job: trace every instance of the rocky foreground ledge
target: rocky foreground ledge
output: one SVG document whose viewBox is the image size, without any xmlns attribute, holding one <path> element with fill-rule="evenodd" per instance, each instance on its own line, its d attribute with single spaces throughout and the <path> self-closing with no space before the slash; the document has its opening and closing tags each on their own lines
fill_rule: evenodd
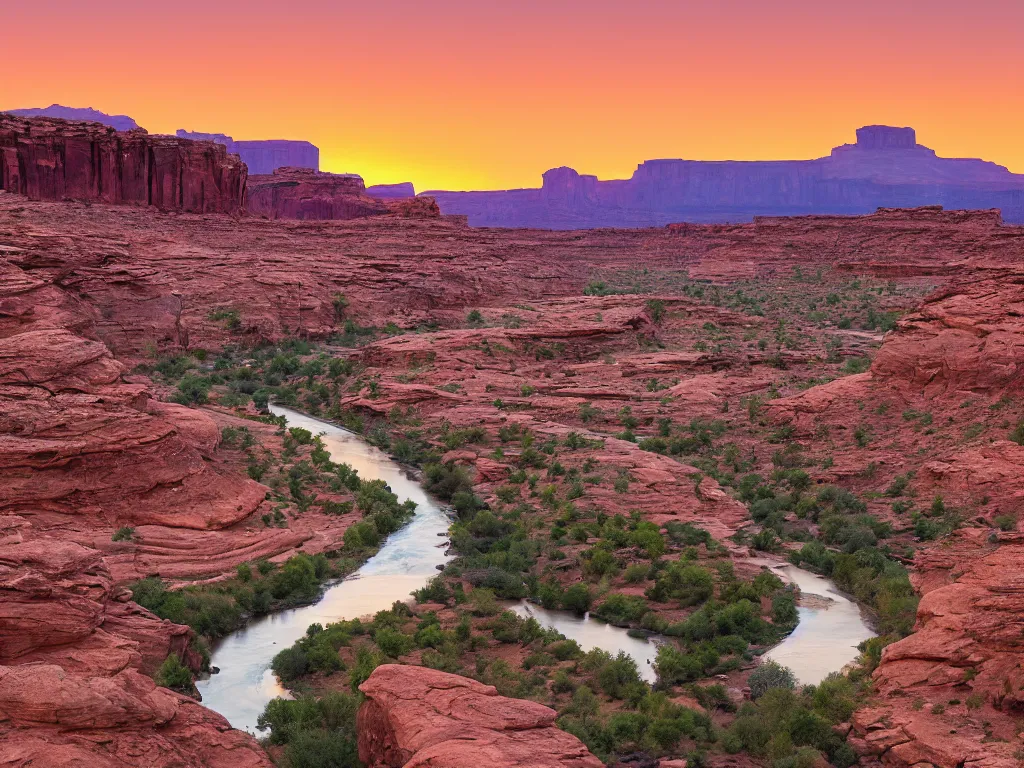
<svg viewBox="0 0 1024 768">
<path fill-rule="evenodd" d="M 555 727 L 555 710 L 534 702 L 500 696 L 495 688 L 468 678 L 423 667 L 388 664 L 378 667 L 359 689 L 368 697 L 358 713 L 359 759 L 372 768 L 415 768 L 419 766 L 488 766 L 494 768 L 529 766 L 533 768 L 600 768 L 603 764 L 574 736 Z"/>
</svg>

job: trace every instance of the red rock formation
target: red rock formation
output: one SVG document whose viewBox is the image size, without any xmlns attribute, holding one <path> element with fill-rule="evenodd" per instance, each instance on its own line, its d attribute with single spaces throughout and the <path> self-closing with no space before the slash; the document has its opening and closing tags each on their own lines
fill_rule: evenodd
<svg viewBox="0 0 1024 768">
<path fill-rule="evenodd" d="M 5 765 L 59 766 L 72 765 L 143 768 L 191 765 L 266 768 L 271 764 L 251 736 L 231 729 L 223 718 L 184 696 L 158 687 L 143 672 L 152 672 L 171 651 L 188 657 L 189 629 L 161 620 L 127 601 L 131 594 L 115 586 L 98 552 L 40 533 L 27 517 L 7 514 L 0 517 L 0 760 Z"/>
<path fill-rule="evenodd" d="M 242 209 L 247 168 L 236 158 L 228 155 L 223 147 L 207 142 L 191 142 L 169 137 L 150 136 L 141 130 L 121 133 L 98 123 L 75 122 L 46 118 L 28 119 L 0 114 L 0 189 L 24 195 L 37 200 L 82 200 L 154 206 L 167 209 L 207 213 L 234 213 Z"/>
<path fill-rule="evenodd" d="M 385 214 L 390 210 L 384 202 L 366 195 L 362 179 L 357 175 L 324 173 L 301 168 L 280 168 L 268 176 L 249 176 L 248 209 L 250 213 L 271 218 L 333 220 L 345 220 Z"/>
<path fill-rule="evenodd" d="M 464 677 L 426 668 L 389 664 L 378 667 L 359 689 L 368 697 L 358 713 L 359 757 L 370 768 L 400 768 L 468 766 L 550 768 L 599 768 L 603 764 L 576 738 L 554 726 L 556 711 L 534 702 L 499 696 L 495 688 Z"/>
<path fill-rule="evenodd" d="M 853 745 L 863 754 L 888 766 L 932 765 L 943 768 L 971 765 L 1001 768 L 1019 765 L 1018 721 L 1012 715 L 1024 709 L 1024 578 L 1019 565 L 1024 555 L 1024 534 L 996 532 L 991 520 L 1000 514 L 1017 518 L 1024 509 L 1024 448 L 1003 438 L 939 448 L 939 458 L 918 465 L 913 458 L 930 438 L 910 432 L 903 452 L 885 460 L 898 462 L 899 471 L 916 470 L 917 493 L 927 500 L 939 493 L 949 505 L 975 510 L 978 526 L 963 528 L 946 539 L 917 552 L 910 578 L 922 595 L 913 634 L 886 647 L 874 678 L 882 701 L 855 716 Z M 979 249 L 973 278 L 962 267 L 960 279 L 932 294 L 916 312 L 906 315 L 886 338 L 869 372 L 844 378 L 767 405 L 777 419 L 794 425 L 802 436 L 823 424 L 841 430 L 861 420 L 857 403 L 892 401 L 934 415 L 935 424 L 952 425 L 963 404 L 980 397 L 997 408 L 1002 398 L 1019 398 L 1024 384 L 1024 274 L 1019 256 L 1007 258 Z"/>
<path fill-rule="evenodd" d="M 593 232 L 498 232 L 467 229 L 444 219 L 406 221 L 383 215 L 355 221 L 278 222 L 249 217 L 162 216 L 125 206 L 44 204 L 0 193 L 0 547 L 4 548 L 0 635 L 8 680 L 0 712 L 25 711 L 38 720 L 2 720 L 0 739 L 26 759 L 47 754 L 102 765 L 114 749 L 120 764 L 167 764 L 174 753 L 186 765 L 190 738 L 236 743 L 194 705 L 150 688 L 139 677 L 172 651 L 181 653 L 186 635 L 133 607 L 111 583 L 154 572 L 177 576 L 222 573 L 239 562 L 286 551 L 303 541 L 319 546 L 337 532 L 311 531 L 299 520 L 287 530 L 244 530 L 263 489 L 228 472 L 217 451 L 219 425 L 208 413 L 153 403 L 144 379 L 124 376 L 124 362 L 139 361 L 147 349 L 171 351 L 294 334 L 324 337 L 337 331 L 332 295 L 346 293 L 351 316 L 364 323 L 464 325 L 467 307 L 483 308 L 489 327 L 400 336 L 366 347 L 360 361 L 381 371 L 378 399 L 351 397 L 374 410 L 416 401 L 427 418 L 442 412 L 454 427 L 526 421 L 539 435 L 565 437 L 565 414 L 588 400 L 617 410 L 627 390 L 636 414 L 670 396 L 681 412 L 712 413 L 778 377 L 753 350 L 741 361 L 754 371 L 725 371 L 722 353 L 638 348 L 638 334 L 657 335 L 643 296 L 581 296 L 595 270 L 668 269 L 715 281 L 776 275 L 823 264 L 861 274 L 896 275 L 931 285 L 959 273 L 967 278 L 936 294 L 888 336 L 873 370 L 764 405 L 810 435 L 820 420 L 838 432 L 857 422 L 856 403 L 891 398 L 901 408 L 933 407 L 939 420 L 956 412 L 967 393 L 993 400 L 1020 391 L 1020 282 L 1024 231 L 1000 225 L 994 212 L 882 211 L 873 216 L 762 220 L 746 225 Z M 920 758 L 939 765 L 1002 758 L 1010 748 L 983 735 L 946 742 L 954 720 L 914 714 L 913 697 L 949 701 L 953 677 L 983 697 L 983 716 L 998 737 L 1013 738 L 1010 710 L 1019 706 L 1017 539 L 983 529 L 920 556 L 919 583 L 924 596 L 917 634 L 890 647 L 877 674 L 888 718 L 858 724 L 860 736 L 901 728 L 870 740 L 893 765 Z M 746 517 L 742 506 L 686 465 L 612 437 L 589 456 L 630 474 L 630 494 L 594 489 L 595 499 L 611 509 L 639 506 L 654 519 L 694 519 L 721 538 Z M 945 453 L 917 468 L 922 491 L 950 498 L 981 488 L 992 500 L 984 515 L 1020 508 L 1021 448 L 1004 439 L 945 446 Z M 714 322 L 738 333 L 763 321 L 728 309 L 665 296 L 665 309 L 681 322 Z M 116 714 L 97 704 L 97 724 L 125 724 L 88 732 L 75 701 L 89 701 L 98 688 L 124 707 Z M 497 396 L 514 405 L 526 374 L 539 384 L 527 410 L 499 413 L 490 404 Z M 385 715 L 370 708 L 368 717 L 398 750 L 411 748 Z M 496 488 L 507 474 L 494 458 L 476 457 L 482 481 Z M 138 548 L 112 544 L 113 525 L 137 523 Z M 48 698 L 53 664 L 65 671 L 67 706 Z M 923 436 L 911 432 L 892 460 L 912 463 Z M 391 375 L 428 356 L 435 362 L 413 382 Z M 526 356 L 521 349 L 549 345 L 564 347 L 564 360 Z M 680 376 L 668 390 L 647 392 L 644 377 Z M 237 309 L 238 329 L 210 318 L 216 309 Z M 548 728 L 480 736 L 485 748 L 516 736 Z M 922 758 L 930 737 L 941 733 L 941 759 Z M 516 306 L 530 320 L 503 327 L 502 313 Z M 150 763 L 122 756 L 154 741 Z M 41 714 L 51 709 L 77 730 L 67 731 Z M 455 393 L 437 388 L 456 379 L 462 388 Z M 501 345 L 517 351 L 488 356 Z M 613 365 L 594 358 L 614 353 Z"/>
</svg>

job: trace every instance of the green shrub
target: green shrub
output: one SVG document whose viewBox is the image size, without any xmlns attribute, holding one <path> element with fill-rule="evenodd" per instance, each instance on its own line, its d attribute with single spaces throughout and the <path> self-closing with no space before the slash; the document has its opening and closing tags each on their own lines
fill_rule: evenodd
<svg viewBox="0 0 1024 768">
<path fill-rule="evenodd" d="M 134 539 L 135 531 L 134 527 L 125 526 L 117 529 L 113 535 L 111 540 L 115 542 L 126 541 L 131 541 Z"/>
<path fill-rule="evenodd" d="M 414 639 L 397 630 L 387 627 L 377 630 L 374 634 L 374 641 L 383 653 L 388 656 L 393 658 L 397 658 L 411 651 L 414 646 Z"/>
<path fill-rule="evenodd" d="M 177 654 L 171 654 L 164 661 L 154 677 L 154 681 L 161 686 L 184 692 L 191 691 L 193 684 L 192 671 L 183 665 Z"/>
<path fill-rule="evenodd" d="M 604 620 L 614 624 L 625 625 L 637 623 L 650 610 L 647 602 L 640 596 L 627 595 L 620 593 L 611 593 L 606 597 L 605 601 L 593 609 L 592 614 Z"/>
<path fill-rule="evenodd" d="M 588 585 L 581 583 L 576 583 L 566 589 L 562 596 L 562 607 L 581 616 L 588 612 L 592 603 L 592 596 Z"/>
<path fill-rule="evenodd" d="M 795 678 L 791 670 L 775 661 L 769 660 L 760 664 L 751 674 L 748 680 L 752 698 L 756 699 L 762 696 L 769 690 L 774 688 L 795 689 Z"/>
</svg>

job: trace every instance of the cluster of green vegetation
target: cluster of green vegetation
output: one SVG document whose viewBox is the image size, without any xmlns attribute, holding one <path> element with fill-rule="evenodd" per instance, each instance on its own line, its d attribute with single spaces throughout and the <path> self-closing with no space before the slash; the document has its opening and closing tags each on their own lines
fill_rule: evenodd
<svg viewBox="0 0 1024 768">
<path fill-rule="evenodd" d="M 135 601 L 162 618 L 189 626 L 199 635 L 208 639 L 219 638 L 241 626 L 247 616 L 265 614 L 273 610 L 311 602 L 317 598 L 323 581 L 351 571 L 357 565 L 354 560 L 346 558 L 330 559 L 324 555 L 311 556 L 300 554 L 292 557 L 280 566 L 265 560 L 257 562 L 254 567 L 246 563 L 238 566 L 236 577 L 218 583 L 171 590 L 157 577 L 146 578 L 129 585 Z"/>
<path fill-rule="evenodd" d="M 288 768 L 333 768 L 359 765 L 356 726 L 356 714 L 362 701 L 362 695 L 339 692 L 329 692 L 320 697 L 300 696 L 290 700 L 278 698 L 271 701 L 259 717 L 257 727 L 264 731 L 269 730 L 267 740 L 271 745 L 284 745 L 283 759 Z"/>
<path fill-rule="evenodd" d="M 857 756 L 847 742 L 833 730 L 833 726 L 847 721 L 859 704 L 862 695 L 855 683 L 838 673 L 831 674 L 817 686 L 804 686 L 800 692 L 795 691 L 792 676 L 784 669 L 770 663 L 761 667 L 751 676 L 750 683 L 754 701 L 741 706 L 734 721 L 722 735 L 721 744 L 725 751 L 733 754 L 742 752 L 771 761 L 774 768 L 809 768 L 817 763 L 822 752 L 836 768 L 848 768 L 856 763 Z"/>
</svg>

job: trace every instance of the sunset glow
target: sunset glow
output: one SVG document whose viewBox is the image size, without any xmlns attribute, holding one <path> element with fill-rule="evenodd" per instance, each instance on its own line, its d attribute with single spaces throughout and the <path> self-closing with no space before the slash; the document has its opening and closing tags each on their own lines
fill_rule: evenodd
<svg viewBox="0 0 1024 768">
<path fill-rule="evenodd" d="M 810 158 L 825 155 L 833 145 L 854 141 L 854 128 L 873 123 L 914 126 L 919 141 L 944 156 L 983 157 L 1024 173 L 1024 4 L 1007 0 L 977 0 L 966 14 L 963 2 L 888 2 L 830 3 L 808 0 L 695 2 L 554 0 L 498 4 L 448 0 L 430 3 L 381 0 L 377 2 L 182 0 L 171 5 L 122 1 L 39 0 L 4 11 L 17 28 L 35 31 L 5 38 L 5 75 L 0 80 L 0 108 L 36 107 L 56 103 L 130 115 L 151 132 L 173 133 L 176 128 L 227 133 L 237 139 L 304 138 L 320 146 L 322 169 L 361 174 L 369 184 L 412 180 L 418 189 L 479 189 L 539 186 L 542 171 L 563 164 L 603 178 L 627 178 L 639 162 L 649 158 L 734 159 Z"/>
</svg>

